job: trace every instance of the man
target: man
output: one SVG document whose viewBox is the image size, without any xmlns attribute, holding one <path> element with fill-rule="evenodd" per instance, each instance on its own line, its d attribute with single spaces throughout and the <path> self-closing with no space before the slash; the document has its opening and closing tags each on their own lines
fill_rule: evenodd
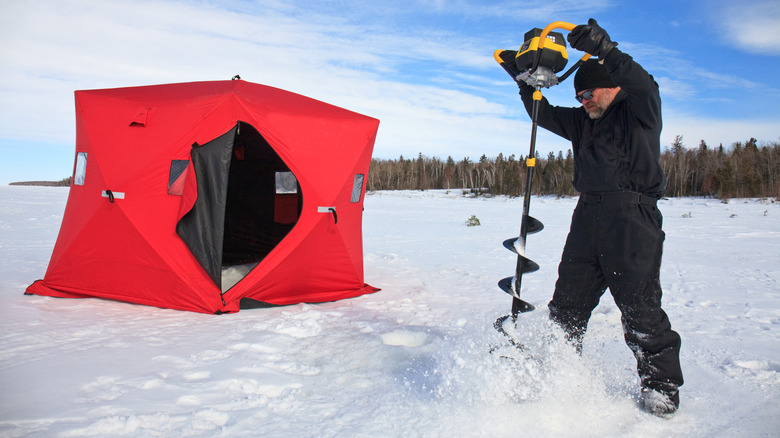
<svg viewBox="0 0 780 438">
<path fill-rule="evenodd" d="M 628 55 L 621 52 L 595 20 L 590 19 L 588 24 L 575 27 L 567 38 L 572 48 L 589 53 L 599 59 L 590 59 L 579 68 L 574 79 L 576 98 L 583 106 L 576 108 L 551 106 L 544 97 L 539 104 L 538 125 L 572 142 L 575 164 L 573 185 L 581 195 L 573 214 L 571 225 L 559 267 L 559 275 L 549 307 L 551 318 L 563 327 L 569 339 L 579 350 L 592 312 L 608 287 L 621 313 L 625 340 L 635 355 L 642 386 L 641 407 L 655 415 L 664 416 L 674 413 L 679 405 L 678 387 L 684 383 L 679 361 L 680 337 L 672 328 L 661 306 L 662 293 L 659 276 L 663 245 L 662 216 L 655 203 L 664 194 L 666 182 L 660 163 L 661 104 L 658 86 L 652 77 Z M 520 82 L 520 93 L 527 110 L 531 115 L 533 87 Z"/>
</svg>

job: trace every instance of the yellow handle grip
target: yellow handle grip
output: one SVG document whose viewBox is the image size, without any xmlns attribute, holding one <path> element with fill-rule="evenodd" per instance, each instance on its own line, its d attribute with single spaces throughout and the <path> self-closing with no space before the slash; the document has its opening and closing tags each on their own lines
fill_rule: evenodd
<svg viewBox="0 0 780 438">
<path fill-rule="evenodd" d="M 541 51 L 546 41 L 548 35 L 552 30 L 557 29 L 563 29 L 571 31 L 577 26 L 574 24 L 562 21 L 556 21 L 546 26 L 542 31 L 539 37 L 538 50 Z M 593 55 L 586 53 L 580 60 L 584 62 Z"/>
<path fill-rule="evenodd" d="M 504 50 L 499 49 L 494 51 L 494 58 L 499 64 L 503 64 L 504 62 L 504 60 L 500 57 L 500 53 Z"/>
<path fill-rule="evenodd" d="M 539 38 L 540 40 L 538 46 L 539 49 L 543 48 L 546 38 L 550 31 L 557 29 L 563 29 L 571 31 L 577 26 L 574 24 L 562 21 L 556 21 L 546 26 L 542 31 Z"/>
</svg>

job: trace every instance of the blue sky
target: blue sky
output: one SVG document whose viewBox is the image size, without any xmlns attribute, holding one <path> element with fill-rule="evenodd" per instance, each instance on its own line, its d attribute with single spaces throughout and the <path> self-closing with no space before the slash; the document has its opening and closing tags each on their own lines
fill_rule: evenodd
<svg viewBox="0 0 780 438">
<path fill-rule="evenodd" d="M 60 179 L 71 175 L 75 148 L 74 90 L 227 79 L 239 73 L 244 80 L 286 89 L 377 118 L 381 121 L 374 156 L 380 158 L 429 156 L 461 158 L 528 153 L 530 122 L 521 105 L 515 86 L 491 56 L 495 49 L 518 49 L 527 30 L 559 20 L 579 24 L 595 17 L 620 47 L 653 74 L 661 87 L 664 116 L 663 146 L 681 134 L 686 147 L 697 147 L 702 139 L 712 147 L 757 138 L 761 144 L 780 140 L 780 2 L 773 0 L 742 2 L 713 0 L 667 1 L 552 0 L 544 1 L 434 0 L 371 2 L 364 0 L 220 0 L 198 1 L 148 0 L 38 0 L 34 2 L 0 0 L 0 184 L 21 180 Z M 576 106 L 571 80 L 543 92 L 556 105 Z M 569 149 L 569 143 L 540 130 L 536 148 L 543 154 Z M 570 50 L 571 60 L 581 55 Z"/>
</svg>

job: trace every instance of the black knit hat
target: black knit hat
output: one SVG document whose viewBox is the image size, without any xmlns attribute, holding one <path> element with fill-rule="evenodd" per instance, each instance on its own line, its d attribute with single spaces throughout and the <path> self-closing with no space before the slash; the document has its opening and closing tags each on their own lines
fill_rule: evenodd
<svg viewBox="0 0 780 438">
<path fill-rule="evenodd" d="M 576 93 L 586 90 L 596 88 L 613 88 L 618 86 L 612 80 L 605 66 L 596 59 L 589 59 L 580 66 L 576 73 L 574 80 L 574 85 Z"/>
</svg>

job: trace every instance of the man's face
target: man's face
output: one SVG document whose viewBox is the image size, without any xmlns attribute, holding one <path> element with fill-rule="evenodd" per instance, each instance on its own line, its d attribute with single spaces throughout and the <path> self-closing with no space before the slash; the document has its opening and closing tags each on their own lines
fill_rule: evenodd
<svg viewBox="0 0 780 438">
<path fill-rule="evenodd" d="M 597 119 L 603 116 L 604 113 L 614 98 L 617 89 L 603 88 L 595 88 L 591 90 L 584 90 L 576 95 L 583 97 L 582 104 L 591 119 Z M 588 99 L 583 96 L 588 94 L 587 91 L 592 91 L 592 99 Z"/>
</svg>

